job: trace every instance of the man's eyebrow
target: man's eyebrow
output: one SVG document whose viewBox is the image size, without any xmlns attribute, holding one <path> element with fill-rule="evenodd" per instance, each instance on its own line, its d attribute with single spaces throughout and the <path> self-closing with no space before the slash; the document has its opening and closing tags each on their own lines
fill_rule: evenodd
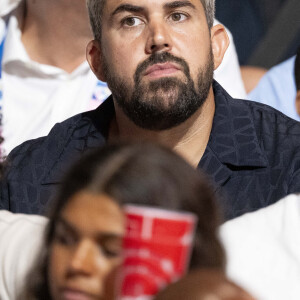
<svg viewBox="0 0 300 300">
<path fill-rule="evenodd" d="M 130 12 L 139 13 L 144 11 L 145 9 L 142 7 L 134 5 L 128 4 L 123 4 L 119 6 L 112 12 L 111 16 L 113 16 L 119 13 L 124 12 Z"/>
<path fill-rule="evenodd" d="M 178 0 L 180 1 L 175 1 L 164 4 L 164 9 L 171 9 L 183 7 L 190 7 L 194 9 L 196 9 L 196 7 L 189 1 L 184 1 L 184 0 L 182 1 Z"/>
</svg>

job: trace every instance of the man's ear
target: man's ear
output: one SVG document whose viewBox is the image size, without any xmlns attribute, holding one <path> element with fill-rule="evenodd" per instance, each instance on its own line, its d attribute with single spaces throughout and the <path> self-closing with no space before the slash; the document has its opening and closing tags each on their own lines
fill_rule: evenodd
<svg viewBox="0 0 300 300">
<path fill-rule="evenodd" d="M 212 50 L 214 58 L 214 67 L 215 71 L 218 68 L 222 61 L 226 51 L 229 45 L 229 39 L 226 30 L 224 26 L 220 24 L 213 26 L 211 30 L 211 40 Z"/>
<path fill-rule="evenodd" d="M 299 116 L 300 116 L 300 90 L 298 90 L 296 96 L 296 104 L 295 102 L 296 106 L 296 110 Z"/>
<path fill-rule="evenodd" d="M 103 58 L 100 44 L 97 40 L 93 40 L 88 43 L 86 50 L 86 57 L 90 67 L 98 79 L 104 82 L 106 81 L 103 63 L 102 58 Z"/>
</svg>

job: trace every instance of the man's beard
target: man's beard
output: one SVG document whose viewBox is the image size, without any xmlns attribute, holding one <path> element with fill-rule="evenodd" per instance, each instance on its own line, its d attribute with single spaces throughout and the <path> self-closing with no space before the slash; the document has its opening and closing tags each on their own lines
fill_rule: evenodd
<svg viewBox="0 0 300 300">
<path fill-rule="evenodd" d="M 134 87 L 133 91 L 125 80 L 118 78 L 117 74 L 111 71 L 104 57 L 104 66 L 106 78 L 109 87 L 115 100 L 125 114 L 136 126 L 146 129 L 156 131 L 170 129 L 177 126 L 185 121 L 193 115 L 197 110 L 201 108 L 208 96 L 209 90 L 213 80 L 213 72 L 214 68 L 213 61 L 213 55 L 211 49 L 210 50 L 206 65 L 198 70 L 197 83 L 197 90 L 191 77 L 189 67 L 185 60 L 174 56 L 167 52 L 155 53 L 137 67 L 134 77 Z M 142 83 L 142 75 L 148 67 L 158 63 L 164 63 L 167 62 L 173 62 L 182 67 L 185 76 L 185 80 L 173 77 L 163 77 L 146 83 Z"/>
</svg>

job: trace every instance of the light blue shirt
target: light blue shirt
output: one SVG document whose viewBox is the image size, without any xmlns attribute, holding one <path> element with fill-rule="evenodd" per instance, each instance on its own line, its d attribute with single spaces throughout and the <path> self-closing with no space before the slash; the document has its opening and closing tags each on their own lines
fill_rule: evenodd
<svg viewBox="0 0 300 300">
<path fill-rule="evenodd" d="M 296 86 L 294 76 L 294 71 L 295 55 L 293 57 L 270 69 L 263 77 L 260 81 L 257 86 L 253 91 L 248 94 L 248 98 L 257 102 L 263 103 L 273 107 L 293 119 L 300 121 L 300 116 L 297 114 L 295 105 L 296 93 Z"/>
</svg>

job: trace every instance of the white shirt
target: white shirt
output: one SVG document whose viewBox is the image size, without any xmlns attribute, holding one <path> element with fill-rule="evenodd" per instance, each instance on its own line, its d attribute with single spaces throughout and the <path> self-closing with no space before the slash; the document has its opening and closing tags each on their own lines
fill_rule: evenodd
<svg viewBox="0 0 300 300">
<path fill-rule="evenodd" d="M 299 232 L 300 224 L 300 195 L 290 195 L 275 204 L 252 213 L 247 214 L 227 222 L 221 226 L 220 233 L 227 255 L 227 274 L 234 281 L 243 287 L 259 300 L 300 300 L 300 236 Z M 16 300 L 17 292 L 22 289 L 25 277 L 39 253 L 43 240 L 44 230 L 47 224 L 47 218 L 39 216 L 16 214 L 2 210 L 0 214 L 0 300 Z"/>
<path fill-rule="evenodd" d="M 98 80 L 90 69 L 86 61 L 70 74 L 59 68 L 47 65 L 40 64 L 31 60 L 27 54 L 25 49 L 21 41 L 21 32 L 18 26 L 17 18 L 13 14 L 9 19 L 2 63 L 3 89 L 3 127 L 4 147 L 7 154 L 16 146 L 27 140 L 47 135 L 56 122 L 60 122 L 74 115 L 96 107 L 111 93 L 106 86 L 97 86 Z M 91 100 L 94 93 L 98 96 L 96 100 Z"/>
<path fill-rule="evenodd" d="M 0 0 L 0 16 L 2 16 L 8 13 L 18 5 L 18 3 L 22 0 Z"/>
<path fill-rule="evenodd" d="M 43 240 L 44 231 L 47 223 L 47 219 L 41 216 L 37 216 L 20 214 L 14 214 L 4 210 L 0 210 L 0 300 L 16 300 L 19 292 L 22 291 L 26 276 L 38 256 Z"/>
<path fill-rule="evenodd" d="M 227 222 L 221 226 L 220 234 L 224 244 L 228 259 L 227 272 L 230 278 L 242 286 L 252 294 L 259 300 L 300 300 L 300 195 L 290 195 L 285 198 L 270 206 L 242 216 Z"/>
</svg>

